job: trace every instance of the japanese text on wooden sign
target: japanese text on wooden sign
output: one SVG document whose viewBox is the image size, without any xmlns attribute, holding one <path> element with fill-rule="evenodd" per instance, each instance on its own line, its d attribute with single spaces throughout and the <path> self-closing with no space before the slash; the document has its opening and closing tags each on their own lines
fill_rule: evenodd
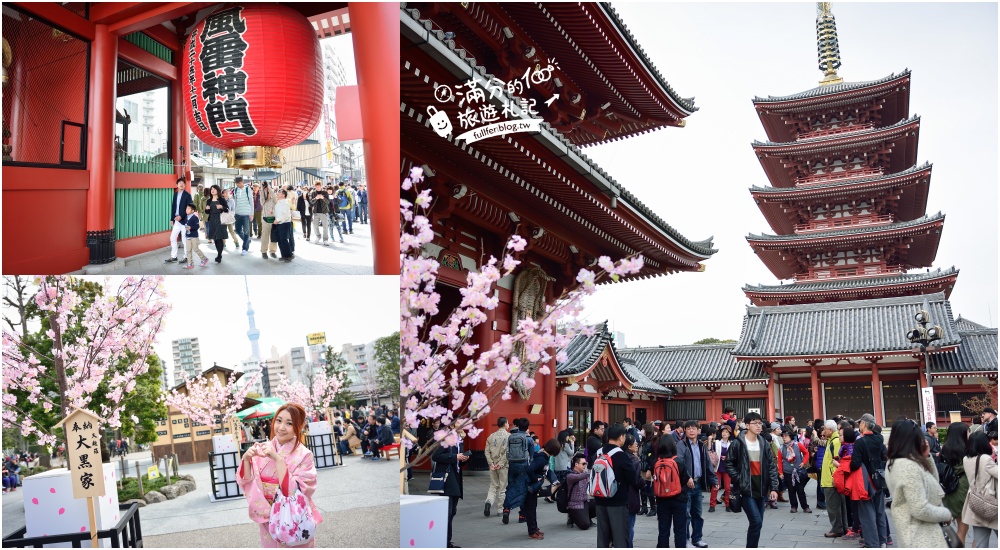
<svg viewBox="0 0 1000 550">
<path fill-rule="evenodd" d="M 104 473 L 100 448 L 100 419 L 88 411 L 78 409 L 69 415 L 63 424 L 66 433 L 67 445 L 68 465 L 73 485 L 73 494 L 75 499 L 90 497 L 97 497 L 105 495 Z"/>
</svg>

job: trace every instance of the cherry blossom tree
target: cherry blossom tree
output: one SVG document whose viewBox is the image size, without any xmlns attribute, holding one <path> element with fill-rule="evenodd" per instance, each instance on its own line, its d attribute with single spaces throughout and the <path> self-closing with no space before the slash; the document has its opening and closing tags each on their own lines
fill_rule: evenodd
<svg viewBox="0 0 1000 550">
<path fill-rule="evenodd" d="M 240 373 L 232 371 L 225 383 L 219 376 L 201 376 L 190 379 L 185 372 L 184 386 L 186 393 L 175 389 L 165 396 L 165 401 L 169 406 L 173 406 L 196 422 L 209 426 L 215 425 L 217 417 L 220 429 L 242 408 L 247 394 L 261 376 L 260 371 L 255 372 L 247 383 L 239 387 L 236 382 Z"/>
<path fill-rule="evenodd" d="M 422 254 L 423 247 L 435 237 L 428 216 L 433 200 L 429 189 L 419 189 L 424 179 L 422 168 L 413 168 L 401 187 L 416 194 L 414 203 L 401 198 L 400 276 L 401 346 L 402 359 L 400 369 L 402 399 L 406 405 L 405 424 L 414 431 L 422 419 L 441 420 L 441 428 L 434 433 L 434 443 L 421 450 L 414 462 L 422 461 L 440 444 L 451 446 L 464 437 L 476 438 L 481 432 L 473 423 L 487 414 L 497 399 L 510 400 L 514 382 L 520 381 L 526 389 L 534 387 L 535 380 L 523 363 L 538 364 L 537 374 L 548 375 L 553 351 L 565 348 L 577 332 L 592 333 L 594 327 L 584 327 L 576 318 L 582 309 L 582 299 L 594 292 L 596 284 L 606 278 L 614 280 L 642 269 L 644 259 L 640 256 L 627 258 L 617 263 L 603 256 L 596 262 L 600 270 L 581 269 L 576 279 L 578 286 L 565 292 L 546 308 L 539 320 L 528 318 L 519 321 L 516 333 L 504 335 L 489 349 L 482 350 L 470 342 L 474 329 L 487 320 L 486 311 L 497 309 L 500 300 L 494 293 L 497 282 L 514 271 L 521 262 L 516 257 L 528 244 L 516 233 L 507 242 L 503 262 L 492 257 L 475 273 L 469 272 L 460 305 L 439 324 L 431 326 L 428 319 L 439 314 L 440 296 L 435 290 L 439 262 Z M 554 358 L 562 361 L 566 354 L 560 350 Z M 522 359 L 516 348 L 525 350 Z"/>
<path fill-rule="evenodd" d="M 57 441 L 53 427 L 56 410 L 62 419 L 75 409 L 96 406 L 96 411 L 112 429 L 122 426 L 122 414 L 136 387 L 137 379 L 149 370 L 147 358 L 154 354 L 152 347 L 162 328 L 163 318 L 170 309 L 161 285 L 162 277 L 127 277 L 115 290 L 105 278 L 102 292 L 93 296 L 89 306 L 83 307 L 85 303 L 76 280 L 68 276 L 35 277 L 33 283 L 38 289 L 31 304 L 41 315 L 45 332 L 45 352 L 26 342 L 27 330 L 19 335 L 4 328 L 2 336 L 3 370 L 3 427 L 19 427 L 22 435 L 35 437 L 40 444 L 52 445 Z M 108 391 L 103 399 L 94 400 L 99 389 Z M 52 391 L 44 391 L 46 386 L 56 388 Z"/>
<path fill-rule="evenodd" d="M 311 416 L 313 413 L 322 411 L 334 401 L 342 386 L 342 382 L 336 378 L 328 378 L 324 372 L 319 372 L 314 377 L 311 388 L 297 381 L 290 381 L 283 375 L 279 378 L 279 382 L 274 391 L 275 395 L 288 403 L 295 403 L 301 405 L 306 411 L 307 416 Z"/>
</svg>

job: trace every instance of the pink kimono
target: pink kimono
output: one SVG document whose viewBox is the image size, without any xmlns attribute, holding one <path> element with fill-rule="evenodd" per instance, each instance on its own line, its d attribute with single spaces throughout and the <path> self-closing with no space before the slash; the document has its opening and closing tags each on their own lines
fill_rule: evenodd
<svg viewBox="0 0 1000 550">
<path fill-rule="evenodd" d="M 278 445 L 275 438 L 266 444 L 274 446 L 280 456 L 284 457 L 287 468 L 285 479 L 278 481 L 277 476 L 277 465 L 273 459 L 257 456 L 252 459 L 252 470 L 248 480 L 244 478 L 244 461 L 240 463 L 237 474 L 239 483 L 249 502 L 249 517 L 260 526 L 261 547 L 268 548 L 279 547 L 278 543 L 272 539 L 268 531 L 268 525 L 274 497 L 279 487 L 284 495 L 290 495 L 294 490 L 295 483 L 308 499 L 315 520 L 318 525 L 323 519 L 311 498 L 316 489 L 317 477 L 313 456 L 310 450 L 303 444 L 295 445 L 295 439 L 282 446 Z M 315 547 L 315 537 L 310 542 L 299 547 Z"/>
</svg>

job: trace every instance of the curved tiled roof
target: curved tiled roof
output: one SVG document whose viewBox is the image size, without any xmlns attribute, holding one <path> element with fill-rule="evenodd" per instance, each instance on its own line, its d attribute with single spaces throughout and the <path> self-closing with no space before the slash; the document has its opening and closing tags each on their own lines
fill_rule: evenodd
<svg viewBox="0 0 1000 550">
<path fill-rule="evenodd" d="M 856 235 L 904 229 L 932 222 L 943 221 L 946 216 L 939 212 L 932 216 L 925 216 L 912 220 L 883 225 L 878 225 L 847 229 L 786 235 L 751 234 L 747 237 L 747 241 L 770 241 L 775 242 L 809 240 L 813 239 Z"/>
<path fill-rule="evenodd" d="M 706 345 L 666 346 L 622 349 L 617 353 L 625 361 L 634 363 L 640 370 L 659 384 L 668 385 L 672 383 L 759 380 L 767 378 L 758 362 L 738 362 L 731 352 L 736 344 L 711 344 Z"/>
<path fill-rule="evenodd" d="M 578 374 L 591 368 L 603 352 L 607 344 L 611 345 L 614 351 L 613 338 L 607 327 L 607 321 L 594 325 L 595 331 L 593 336 L 588 337 L 583 334 L 577 334 L 565 349 L 567 359 L 563 362 L 557 362 L 556 369 L 556 376 L 568 376 Z"/>
<path fill-rule="evenodd" d="M 913 316 L 927 302 L 932 323 L 942 327 L 945 335 L 934 345 L 947 346 L 959 344 L 962 340 L 954 326 L 950 303 L 945 299 L 944 292 L 925 295 L 851 301 L 782 306 L 748 307 L 741 336 L 733 351 L 737 356 L 750 357 L 808 356 L 909 351 L 913 349 L 905 334 L 916 326 Z"/>
<path fill-rule="evenodd" d="M 666 91 L 669 97 L 679 105 L 688 111 L 693 113 L 699 109 L 694 103 L 694 98 L 686 98 L 680 97 L 674 89 L 670 86 L 662 75 L 652 63 L 644 50 L 639 44 L 622 20 L 615 9 L 607 2 L 602 2 L 598 4 L 609 16 L 610 20 L 617 26 L 624 37 L 643 63 L 655 77 L 660 86 Z"/>
<path fill-rule="evenodd" d="M 912 74 L 908 68 L 898 74 L 893 73 L 886 77 L 877 80 L 857 82 L 844 82 L 831 85 L 819 86 L 799 93 L 783 96 L 768 96 L 764 98 L 757 95 L 752 102 L 756 103 L 773 103 L 803 99 L 811 98 L 835 94 L 843 92 L 857 90 L 882 84 Z"/>
<path fill-rule="evenodd" d="M 819 184 L 802 187 L 788 187 L 754 186 L 748 189 L 753 193 L 767 193 L 782 194 L 809 191 L 815 191 L 828 189 L 833 190 L 849 185 L 863 184 L 885 180 L 889 180 L 919 172 L 933 167 L 932 163 L 926 162 L 922 164 L 916 164 L 912 167 L 895 173 L 879 175 L 864 178 L 854 179 L 837 180 L 829 183 Z"/>
<path fill-rule="evenodd" d="M 540 127 L 542 132 L 546 133 L 554 140 L 562 144 L 569 152 L 583 160 L 592 177 L 597 173 L 616 190 L 620 200 L 624 200 L 631 205 L 655 227 L 659 229 L 678 244 L 697 254 L 708 257 L 719 251 L 713 248 L 713 237 L 698 241 L 687 238 L 665 221 L 619 183 L 591 159 L 577 146 L 546 122 L 541 122 Z M 463 49 L 457 47 L 455 41 L 445 39 L 444 31 L 432 29 L 431 21 L 419 18 L 420 10 L 403 8 L 400 12 L 410 18 L 429 34 L 428 40 L 436 39 L 455 55 L 467 64 L 473 71 L 489 81 L 495 76 L 488 73 L 485 67 Z M 502 93 L 508 102 L 516 103 L 515 98 L 504 89 Z"/>
<path fill-rule="evenodd" d="M 996 328 L 982 328 L 977 330 L 965 331 L 960 331 L 961 344 L 955 351 L 930 355 L 930 368 L 933 373 L 988 372 L 997 372 L 998 366 L 998 332 Z"/>
<path fill-rule="evenodd" d="M 794 293 L 820 291 L 841 290 L 913 283 L 957 275 L 960 271 L 954 267 L 942 271 L 940 268 L 934 271 L 922 273 L 902 274 L 891 275 L 883 277 L 832 280 L 817 282 L 788 284 L 784 285 L 744 285 L 743 292 L 775 293 Z"/>
<path fill-rule="evenodd" d="M 961 332 L 975 331 L 990 328 L 985 326 L 967 319 L 960 315 L 955 319 L 955 328 Z"/>
<path fill-rule="evenodd" d="M 632 383 L 632 388 L 651 393 L 668 394 L 674 394 L 675 392 L 659 384 L 638 368 L 634 361 L 621 357 L 620 364 L 623 370 Z"/>
<path fill-rule="evenodd" d="M 778 142 L 753 140 L 752 146 L 757 147 L 788 147 L 800 145 L 820 145 L 826 142 L 835 142 L 842 139 L 847 138 L 861 137 L 891 130 L 919 121 L 920 119 L 919 115 L 914 115 L 909 118 L 901 120 L 891 125 L 848 134 L 838 134 L 798 140 L 791 142 Z"/>
</svg>

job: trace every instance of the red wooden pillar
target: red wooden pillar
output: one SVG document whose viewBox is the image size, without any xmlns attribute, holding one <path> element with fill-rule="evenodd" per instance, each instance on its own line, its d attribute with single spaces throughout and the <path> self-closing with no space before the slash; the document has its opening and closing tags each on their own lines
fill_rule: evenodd
<svg viewBox="0 0 1000 550">
<path fill-rule="evenodd" d="M 175 52 L 178 78 L 171 83 L 171 112 L 174 118 L 171 122 L 171 149 L 167 157 L 173 160 L 176 177 L 184 177 L 187 183 L 187 189 L 191 192 L 190 152 L 189 127 L 185 113 L 181 79 L 183 74 L 184 58 L 181 52 Z M 178 37 L 181 44 L 185 44 L 185 36 Z"/>
<path fill-rule="evenodd" d="M 767 411 L 762 416 L 765 421 L 770 421 L 773 417 L 775 410 L 775 384 L 776 382 L 773 367 L 768 369 L 769 376 L 767 400 Z"/>
<path fill-rule="evenodd" d="M 357 75 L 362 126 L 364 134 L 364 152 L 369 194 L 375 275 L 399 275 L 399 211 L 400 183 L 399 174 L 400 124 L 398 115 L 400 86 L 398 63 L 400 44 L 398 5 L 389 3 L 372 3 L 350 2 L 349 7 Z"/>
<path fill-rule="evenodd" d="M 881 387 L 880 379 L 876 363 L 874 360 L 871 364 L 872 370 L 872 385 L 873 405 L 874 409 L 873 413 L 877 423 L 880 425 L 884 425 L 882 408 Z"/>
<path fill-rule="evenodd" d="M 89 187 L 87 195 L 87 213 L 86 217 L 87 245 L 90 249 L 90 263 L 95 264 L 107 263 L 115 259 L 114 222 L 114 134 L 116 91 L 116 72 L 118 37 L 112 33 L 108 25 L 98 24 L 95 28 L 95 37 L 92 44 L 90 77 L 88 149 Z"/>
<path fill-rule="evenodd" d="M 811 374 L 811 378 L 813 409 L 813 419 L 821 418 L 825 419 L 825 417 L 822 405 L 822 400 L 818 373 L 816 365 L 812 365 L 810 373 Z"/>
<path fill-rule="evenodd" d="M 542 434 L 544 434 L 544 439 L 540 436 L 543 443 L 549 439 L 556 437 L 557 430 L 561 428 L 553 427 L 552 420 L 556 420 L 558 425 L 559 418 L 556 403 L 556 380 L 555 376 L 556 364 L 553 353 L 553 358 L 547 364 L 550 373 L 546 375 L 542 375 L 544 393 L 543 396 L 543 415 L 546 419 L 546 426 Z"/>
</svg>

